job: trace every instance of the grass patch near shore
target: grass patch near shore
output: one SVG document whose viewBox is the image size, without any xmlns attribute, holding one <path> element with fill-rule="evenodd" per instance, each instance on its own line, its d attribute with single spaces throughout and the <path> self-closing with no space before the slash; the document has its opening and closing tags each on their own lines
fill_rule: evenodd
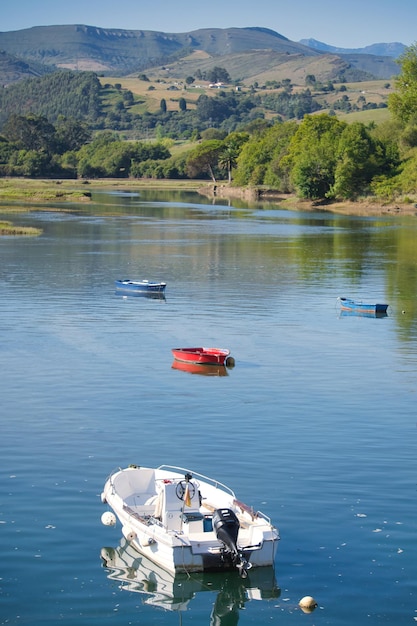
<svg viewBox="0 0 417 626">
<path fill-rule="evenodd" d="M 31 202 L 48 201 L 82 201 L 89 200 L 90 193 L 86 190 L 78 189 L 74 189 L 74 181 L 37 180 L 29 179 L 12 178 L 1 180 L 0 189 L 0 201 L 5 200 L 26 200 Z"/>
<path fill-rule="evenodd" d="M 40 180 L 15 178 L 0 179 L 0 201 L 21 201 L 30 203 L 49 202 L 91 202 L 91 191 L 110 190 L 154 189 L 171 190 L 183 190 L 194 191 L 199 189 L 203 183 L 199 180 L 176 180 L 132 179 L 51 180 L 45 179 Z"/>
<path fill-rule="evenodd" d="M 42 234 L 42 229 L 32 227 L 16 226 L 10 222 L 6 221 L 0 221 L 0 236 L 4 235 L 7 236 L 38 236 Z"/>
</svg>

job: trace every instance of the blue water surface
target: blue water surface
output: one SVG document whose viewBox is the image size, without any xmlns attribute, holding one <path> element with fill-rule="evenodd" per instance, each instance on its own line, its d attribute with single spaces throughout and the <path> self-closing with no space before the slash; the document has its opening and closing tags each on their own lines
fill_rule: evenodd
<svg viewBox="0 0 417 626">
<path fill-rule="evenodd" d="M 43 626 L 48 624 L 105 625 L 192 623 L 225 626 L 252 624 L 401 625 L 417 621 L 416 525 L 417 259 L 415 218 L 389 217 L 368 218 L 284 211 L 278 207 L 213 205 L 193 194 L 168 199 L 154 195 L 98 194 L 90 207 L 71 205 L 68 212 L 36 210 L 12 216 L 13 221 L 43 228 L 41 237 L 0 239 L 1 375 L 0 576 L 0 624 Z M 108 473 L 131 462 L 152 467 L 164 463 L 190 468 L 228 483 L 240 499 L 269 515 L 281 532 L 273 576 L 262 599 L 229 576 L 204 575 L 176 586 L 190 596 L 184 604 L 155 606 L 151 587 L 129 588 L 101 561 L 102 550 L 121 548 L 122 529 L 102 526 L 100 494 Z M 223 376 L 204 376 L 173 369 L 171 347 L 195 345 L 229 348 L 237 364 Z M 166 299 L 120 297 L 113 288 L 116 278 L 166 280 Z M 337 302 L 338 295 L 389 303 L 388 316 L 381 319 L 341 315 Z M 297 605 L 306 594 L 315 597 L 319 607 L 309 615 Z M 135 579 L 135 560 L 128 573 Z"/>
</svg>

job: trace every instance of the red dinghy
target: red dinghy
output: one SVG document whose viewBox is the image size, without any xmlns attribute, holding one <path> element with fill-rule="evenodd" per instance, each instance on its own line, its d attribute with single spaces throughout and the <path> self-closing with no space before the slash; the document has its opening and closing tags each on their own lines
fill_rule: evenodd
<svg viewBox="0 0 417 626">
<path fill-rule="evenodd" d="M 176 348 L 172 349 L 173 357 L 178 361 L 186 363 L 217 365 L 226 365 L 226 360 L 230 353 L 227 349 L 197 347 L 195 348 Z"/>
</svg>

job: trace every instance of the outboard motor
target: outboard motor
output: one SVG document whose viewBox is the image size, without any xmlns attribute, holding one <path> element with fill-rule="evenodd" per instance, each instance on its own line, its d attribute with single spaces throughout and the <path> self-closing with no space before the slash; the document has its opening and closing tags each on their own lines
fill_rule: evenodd
<svg viewBox="0 0 417 626">
<path fill-rule="evenodd" d="M 246 571 L 250 568 L 250 564 L 244 558 L 241 551 L 237 548 L 237 540 L 239 529 L 240 528 L 238 519 L 234 512 L 230 509 L 216 509 L 213 515 L 213 527 L 217 537 L 225 546 L 225 551 L 230 557 L 233 563 L 238 569 L 242 576 L 246 576 Z"/>
</svg>

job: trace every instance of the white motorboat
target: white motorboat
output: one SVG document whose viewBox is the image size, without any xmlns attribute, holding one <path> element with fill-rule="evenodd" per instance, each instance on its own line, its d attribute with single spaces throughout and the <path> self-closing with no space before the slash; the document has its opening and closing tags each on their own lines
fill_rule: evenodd
<svg viewBox="0 0 417 626">
<path fill-rule="evenodd" d="M 115 525 L 117 517 L 122 525 L 122 534 L 141 554 L 170 572 L 196 572 L 237 569 L 243 577 L 251 567 L 273 566 L 279 533 L 269 518 L 259 511 L 255 511 L 237 499 L 234 492 L 227 486 L 210 478 L 183 468 L 163 465 L 155 469 L 132 465 L 127 468 L 114 471 L 106 481 L 101 497 L 103 503 L 107 503 L 115 513 L 108 511 L 102 515 L 102 522 L 106 525 Z"/>
<path fill-rule="evenodd" d="M 273 567 L 255 568 L 243 579 L 237 571 L 227 572 L 206 572 L 190 574 L 174 574 L 159 566 L 142 555 L 126 540 L 122 539 L 118 547 L 102 547 L 101 556 L 103 566 L 107 571 L 108 578 L 116 582 L 119 589 L 137 593 L 143 596 L 145 604 L 171 611 L 187 611 L 191 601 L 203 592 L 218 593 L 213 610 L 218 612 L 218 620 L 210 623 L 221 624 L 224 617 L 225 623 L 230 624 L 226 617 L 232 612 L 242 609 L 247 602 L 276 600 L 280 595 L 280 590 L 277 584 Z"/>
</svg>

